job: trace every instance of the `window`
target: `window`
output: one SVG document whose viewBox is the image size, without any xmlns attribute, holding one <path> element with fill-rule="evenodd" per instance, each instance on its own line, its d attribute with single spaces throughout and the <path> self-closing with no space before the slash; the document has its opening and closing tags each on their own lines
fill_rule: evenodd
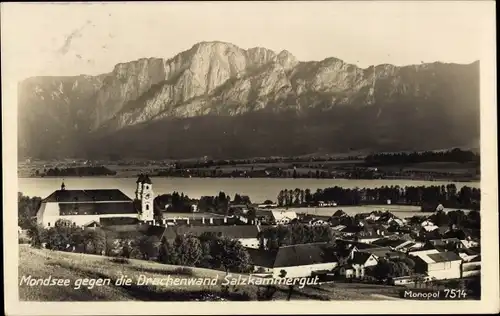
<svg viewBox="0 0 500 316">
<path fill-rule="evenodd" d="M 48 221 L 47 226 L 50 227 L 50 222 L 49 223 Z"/>
<path fill-rule="evenodd" d="M 146 204 L 146 209 L 148 212 L 149 208 L 149 204 Z"/>
</svg>

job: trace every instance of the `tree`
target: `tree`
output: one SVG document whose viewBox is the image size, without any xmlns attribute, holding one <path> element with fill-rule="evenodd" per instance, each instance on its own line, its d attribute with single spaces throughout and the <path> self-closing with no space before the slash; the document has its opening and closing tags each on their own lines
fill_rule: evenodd
<svg viewBox="0 0 500 316">
<path fill-rule="evenodd" d="M 106 251 L 106 237 L 105 232 L 99 229 L 89 230 L 85 231 L 83 235 L 83 239 L 85 246 L 85 252 L 93 254 L 104 254 Z"/>
<path fill-rule="evenodd" d="M 188 235 L 186 236 L 177 236 L 174 242 L 174 248 L 176 249 L 177 257 L 177 265 L 196 266 L 200 259 L 201 259 L 202 253 L 201 245 L 199 239 L 194 236 Z"/>
<path fill-rule="evenodd" d="M 162 263 L 169 264 L 177 264 L 178 260 L 177 258 L 178 258 L 177 252 L 173 245 L 167 240 L 164 237 L 161 242 L 159 247 L 158 256 L 157 260 Z"/>
<path fill-rule="evenodd" d="M 139 239 L 138 245 L 138 249 L 143 259 L 148 260 L 153 259 L 158 257 L 159 249 L 160 245 L 160 241 L 158 237 L 153 235 L 154 236 L 144 236 Z"/>
<path fill-rule="evenodd" d="M 278 205 L 280 206 L 284 206 L 285 197 L 283 189 L 282 191 L 281 189 L 277 197 Z"/>
<path fill-rule="evenodd" d="M 250 258 L 248 253 L 239 241 L 229 238 L 225 237 L 221 237 L 216 240 L 213 244 L 212 256 L 213 256 L 215 264 L 223 268 L 226 273 L 230 272 L 246 272 L 249 267 Z"/>
<path fill-rule="evenodd" d="M 66 251 L 72 249 L 72 235 L 75 229 L 77 229 L 70 221 L 64 220 L 58 220 L 53 227 L 49 228 L 46 233 L 46 243 L 47 241 L 46 247 L 53 250 Z"/>
<path fill-rule="evenodd" d="M 25 196 L 20 192 L 18 192 L 18 225 L 23 229 L 28 229 L 34 225 L 36 225 L 34 217 L 36 216 L 37 212 L 40 207 L 41 203 L 41 197 L 31 197 Z"/>
<path fill-rule="evenodd" d="M 38 225 L 32 225 L 28 230 L 27 234 L 30 239 L 30 245 L 35 248 L 41 248 L 44 242 L 46 242 L 48 235 L 47 237 L 47 232 L 42 226 Z"/>
<path fill-rule="evenodd" d="M 394 263 L 386 259 L 383 258 L 378 261 L 377 265 L 373 268 L 372 273 L 373 271 L 373 277 L 374 277 L 380 281 L 382 281 L 386 279 L 394 277 L 395 267 Z"/>
</svg>

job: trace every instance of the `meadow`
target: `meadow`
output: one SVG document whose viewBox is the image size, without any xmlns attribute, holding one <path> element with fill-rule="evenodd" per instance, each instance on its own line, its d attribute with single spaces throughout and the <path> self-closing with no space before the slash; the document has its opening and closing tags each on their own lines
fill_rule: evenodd
<svg viewBox="0 0 500 316">
<path fill-rule="evenodd" d="M 230 286 L 229 291 L 224 291 L 221 284 L 224 279 L 225 273 L 221 271 L 206 269 L 167 265 L 154 262 L 130 259 L 126 261 L 122 261 L 115 258 L 93 255 L 63 252 L 32 248 L 27 245 L 19 245 L 19 280 L 30 275 L 34 278 L 48 278 L 69 279 L 71 285 L 76 284 L 77 280 L 90 279 L 111 279 L 111 284 L 91 287 L 82 285 L 78 290 L 73 286 L 30 286 L 23 283 L 19 287 L 19 297 L 21 301 L 226 301 L 238 301 L 257 300 L 257 292 L 263 289 L 256 285 L 250 285 Z M 315 286 L 307 286 L 301 289 L 295 288 L 290 300 L 381 300 L 394 299 L 398 297 L 399 287 L 380 285 L 337 283 Z M 181 279 L 186 278 L 218 278 L 218 285 L 190 285 L 186 286 L 144 285 L 137 285 L 137 281 L 140 275 L 150 278 L 165 278 L 169 276 Z M 273 295 L 273 300 L 286 300 L 289 289 L 283 286 Z M 133 280 L 131 285 L 125 286 L 116 286 L 115 281 L 123 276 L 127 276 Z"/>
</svg>

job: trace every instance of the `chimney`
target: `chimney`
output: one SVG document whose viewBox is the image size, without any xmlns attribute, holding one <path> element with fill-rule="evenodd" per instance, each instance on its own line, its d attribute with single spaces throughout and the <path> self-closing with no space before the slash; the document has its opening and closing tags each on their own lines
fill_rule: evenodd
<svg viewBox="0 0 500 316">
<path fill-rule="evenodd" d="M 202 217 L 202 224 L 205 224 L 205 219 L 206 218 Z"/>
<path fill-rule="evenodd" d="M 189 226 L 189 218 L 187 218 L 187 223 Z"/>
<path fill-rule="evenodd" d="M 224 217 L 224 223 L 227 223 L 227 217 Z"/>
<path fill-rule="evenodd" d="M 213 218 L 210 218 L 210 224 L 213 224 Z"/>
</svg>

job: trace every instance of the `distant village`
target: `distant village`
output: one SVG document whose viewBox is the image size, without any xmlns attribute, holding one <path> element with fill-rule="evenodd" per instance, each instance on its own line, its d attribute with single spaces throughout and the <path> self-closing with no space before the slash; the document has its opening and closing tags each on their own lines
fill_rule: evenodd
<svg viewBox="0 0 500 316">
<path fill-rule="evenodd" d="M 136 244 L 138 257 L 172 264 L 180 261 L 185 265 L 220 268 L 256 274 L 268 278 L 286 277 L 291 278 L 320 276 L 323 281 L 377 283 L 407 286 L 432 286 L 466 283 L 481 274 L 480 221 L 479 212 L 474 210 L 465 213 L 458 210 L 446 211 L 442 204 L 437 204 L 432 215 L 400 218 L 380 206 L 375 206 L 373 211 L 352 216 L 340 209 L 330 216 L 301 213 L 299 208 L 287 208 L 269 200 L 259 204 L 252 204 L 247 196 L 239 196 L 227 204 L 227 212 L 221 213 L 200 210 L 205 202 L 201 199 L 184 213 L 171 211 L 172 205 L 185 197 L 175 193 L 162 203 L 160 210 L 155 199 L 152 180 L 146 175 L 139 175 L 135 197 L 130 198 L 119 190 L 74 190 L 63 185 L 42 201 L 34 219 L 37 224 L 30 228 L 19 227 L 19 238 L 34 246 L 58 250 L 84 252 L 120 257 L 131 257 Z M 182 258 L 183 240 L 194 237 L 200 245 L 218 238 L 229 243 L 231 251 L 216 247 L 217 243 L 210 243 L 210 259 L 203 264 L 203 253 L 195 261 L 172 259 L 176 250 L 176 258 Z M 224 256 L 234 256 L 233 261 L 240 264 L 229 266 L 213 261 L 221 251 L 229 251 Z M 59 234 L 77 234 L 90 237 L 88 242 L 70 236 L 66 240 L 80 240 L 76 242 L 60 242 L 58 238 L 49 237 Z M 320 201 L 318 207 L 337 206 L 333 201 Z M 75 230 L 69 233 L 68 226 Z M 96 242 L 99 237 L 105 241 Z"/>
</svg>

